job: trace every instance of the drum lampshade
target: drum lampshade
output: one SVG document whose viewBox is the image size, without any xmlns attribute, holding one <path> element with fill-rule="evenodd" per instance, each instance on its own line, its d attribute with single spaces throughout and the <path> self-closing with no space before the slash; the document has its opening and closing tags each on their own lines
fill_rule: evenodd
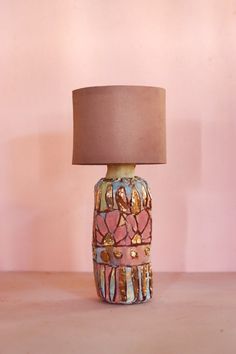
<svg viewBox="0 0 236 354">
<path fill-rule="evenodd" d="M 100 164 L 159 164 L 166 163 L 166 144 L 165 121 L 165 90 L 162 88 L 143 86 L 100 86 L 94 87 L 81 88 L 73 91 L 73 114 L 74 126 L 73 149 L 73 164 L 99 165 Z"/>
</svg>

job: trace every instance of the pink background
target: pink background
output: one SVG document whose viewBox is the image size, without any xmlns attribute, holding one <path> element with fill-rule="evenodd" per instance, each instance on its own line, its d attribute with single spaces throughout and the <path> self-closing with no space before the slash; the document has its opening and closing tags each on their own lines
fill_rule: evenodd
<svg viewBox="0 0 236 354">
<path fill-rule="evenodd" d="M 167 90 L 167 118 L 168 162 L 167 166 L 138 166 L 136 174 L 148 180 L 151 188 L 154 201 L 153 216 L 154 221 L 152 258 L 154 270 L 169 271 L 236 271 L 236 135 L 236 2 L 228 0 L 214 1 L 121 0 L 35 1 L 4 0 L 0 6 L 0 64 L 1 68 L 0 87 L 1 112 L 0 185 L 1 204 L 0 225 L 0 270 L 91 270 L 91 243 L 93 196 L 93 187 L 96 181 L 105 174 L 105 166 L 72 166 L 72 89 L 86 86 L 119 84 L 164 86 Z"/>
</svg>

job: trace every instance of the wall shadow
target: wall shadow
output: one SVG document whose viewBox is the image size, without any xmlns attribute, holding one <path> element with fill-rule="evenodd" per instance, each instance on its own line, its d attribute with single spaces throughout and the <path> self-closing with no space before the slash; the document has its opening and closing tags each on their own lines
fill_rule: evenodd
<svg viewBox="0 0 236 354">
<path fill-rule="evenodd" d="M 157 166 L 139 167 L 141 175 L 147 178 L 152 192 L 153 200 L 153 243 L 152 247 L 154 251 L 152 253 L 153 269 L 161 271 L 179 271 L 181 272 L 186 270 L 186 250 L 189 236 L 188 233 L 188 202 L 190 195 L 196 191 L 200 185 L 201 181 L 201 160 L 202 156 L 201 145 L 201 122 L 198 120 L 187 120 L 177 119 L 177 120 L 167 120 L 167 164 Z"/>
<path fill-rule="evenodd" d="M 72 167 L 72 133 L 49 133 L 47 134 L 38 134 L 21 137 L 9 141 L 7 151 L 8 167 L 6 173 L 7 180 L 8 214 L 10 213 L 12 225 L 6 238 L 7 250 L 7 270 L 48 270 L 52 271 L 73 270 L 80 265 L 80 259 L 84 259 L 86 253 L 83 247 L 78 247 L 77 234 L 81 226 L 78 221 L 83 218 L 81 214 L 80 201 L 83 205 L 83 198 L 91 203 L 93 189 L 88 197 L 85 189 L 79 181 L 83 180 L 83 169 Z M 86 213 L 87 209 L 82 208 L 82 214 Z M 93 218 L 91 210 L 89 217 Z M 88 225 L 88 232 L 92 233 Z M 91 253 L 89 244 L 88 252 Z M 90 243 L 91 236 L 87 242 Z"/>
</svg>

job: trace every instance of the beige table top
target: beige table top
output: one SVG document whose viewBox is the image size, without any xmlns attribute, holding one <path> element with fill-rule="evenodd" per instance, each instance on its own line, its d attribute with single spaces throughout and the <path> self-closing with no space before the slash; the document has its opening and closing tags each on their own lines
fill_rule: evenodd
<svg viewBox="0 0 236 354">
<path fill-rule="evenodd" d="M 138 305 L 111 305 L 98 302 L 95 293 L 92 274 L 80 273 L 0 273 L 0 354 L 85 354 L 89 353 L 100 354 L 135 354 L 139 353 L 152 354 L 236 354 L 236 273 L 220 273 L 203 274 L 164 273 L 158 274 L 155 284 L 155 292 L 153 300 L 149 303 Z"/>
</svg>

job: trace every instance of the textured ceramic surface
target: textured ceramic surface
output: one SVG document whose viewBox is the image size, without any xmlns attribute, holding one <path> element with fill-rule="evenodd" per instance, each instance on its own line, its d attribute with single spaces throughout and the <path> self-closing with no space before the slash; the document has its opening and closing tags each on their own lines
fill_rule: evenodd
<svg viewBox="0 0 236 354">
<path fill-rule="evenodd" d="M 94 272 L 95 280 L 98 296 L 102 299 L 110 303 L 117 303 L 128 304 L 144 302 L 148 300 L 152 297 L 152 272 L 150 260 L 150 249 L 152 234 L 151 201 L 151 195 L 146 181 L 136 176 L 131 178 L 101 178 L 95 186 L 95 201 L 93 231 L 93 254 Z"/>
</svg>

